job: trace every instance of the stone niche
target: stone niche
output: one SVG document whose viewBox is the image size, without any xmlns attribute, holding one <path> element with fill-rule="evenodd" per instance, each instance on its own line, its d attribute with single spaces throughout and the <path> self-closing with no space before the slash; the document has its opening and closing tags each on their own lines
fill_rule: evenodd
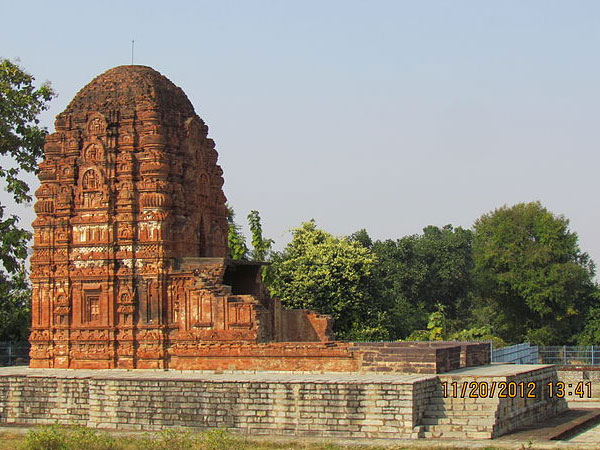
<svg viewBox="0 0 600 450">
<path fill-rule="evenodd" d="M 261 264 L 228 260 L 227 239 L 228 227 L 222 174 L 214 141 L 208 137 L 208 129 L 182 90 L 158 72 L 145 66 L 120 66 L 107 71 L 85 86 L 55 120 L 55 132 L 47 137 L 39 175 L 41 186 L 36 192 L 32 270 L 33 297 L 32 301 L 31 366 L 43 368 L 196 368 L 208 345 L 245 347 L 277 341 L 332 341 L 329 318 L 307 311 L 287 311 L 277 301 L 269 297 L 260 279 Z"/>
</svg>

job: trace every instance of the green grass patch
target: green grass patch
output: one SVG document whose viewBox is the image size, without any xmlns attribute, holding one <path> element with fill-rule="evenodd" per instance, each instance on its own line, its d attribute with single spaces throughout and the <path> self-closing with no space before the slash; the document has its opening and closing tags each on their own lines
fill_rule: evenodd
<svg viewBox="0 0 600 450">
<path fill-rule="evenodd" d="M 31 429 L 25 434 L 6 432 L 0 432 L 0 450 L 418 450 L 466 450 L 469 446 L 454 445 L 450 442 L 446 445 L 435 445 L 427 446 L 422 440 L 413 445 L 405 441 L 398 445 L 368 445 L 369 440 L 357 441 L 351 445 L 342 445 L 326 442 L 303 441 L 302 438 L 277 441 L 235 435 L 225 429 L 213 429 L 202 432 L 192 432 L 186 429 L 170 429 L 154 433 L 111 433 L 82 427 L 53 425 L 39 427 Z M 544 445 L 527 443 L 514 445 L 513 450 L 543 449 Z M 491 444 L 482 450 L 501 450 Z M 508 450 L 503 445 L 502 450 Z"/>
</svg>

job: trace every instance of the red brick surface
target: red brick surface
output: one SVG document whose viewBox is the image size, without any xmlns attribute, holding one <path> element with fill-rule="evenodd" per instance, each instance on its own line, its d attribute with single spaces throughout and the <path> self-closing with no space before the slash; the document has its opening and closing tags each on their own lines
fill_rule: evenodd
<svg viewBox="0 0 600 450">
<path fill-rule="evenodd" d="M 121 66 L 105 72 L 80 91 L 56 121 L 56 132 L 47 137 L 44 161 L 39 165 L 41 186 L 37 191 L 34 250 L 32 261 L 32 297 L 31 367 L 95 368 L 184 367 L 199 365 L 204 343 L 232 342 L 242 346 L 277 340 L 302 341 L 331 341 L 329 318 L 304 311 L 287 311 L 268 296 L 260 280 L 260 265 L 236 263 L 227 260 L 227 222 L 223 180 L 213 140 L 207 137 L 208 130 L 181 89 L 153 69 L 140 66 Z M 244 365 L 264 352 L 261 346 Z"/>
</svg>

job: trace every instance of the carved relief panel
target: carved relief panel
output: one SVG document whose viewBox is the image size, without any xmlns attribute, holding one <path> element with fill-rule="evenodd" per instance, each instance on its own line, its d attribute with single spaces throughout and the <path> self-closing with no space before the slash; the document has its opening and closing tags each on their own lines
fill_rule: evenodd
<svg viewBox="0 0 600 450">
<path fill-rule="evenodd" d="M 228 302 L 228 320 L 229 326 L 234 327 L 248 327 L 252 326 L 252 305 L 248 303 L 240 302 Z"/>
<path fill-rule="evenodd" d="M 187 312 L 188 322 L 188 329 L 192 328 L 213 327 L 213 297 L 205 291 L 199 290 L 190 291 L 189 293 L 188 314 Z"/>
</svg>

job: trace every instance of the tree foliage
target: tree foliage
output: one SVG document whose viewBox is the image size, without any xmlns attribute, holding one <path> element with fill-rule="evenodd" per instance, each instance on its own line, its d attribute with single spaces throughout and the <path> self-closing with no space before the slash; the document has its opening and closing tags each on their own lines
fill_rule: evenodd
<svg viewBox="0 0 600 450">
<path fill-rule="evenodd" d="M 38 115 L 48 108 L 48 103 L 55 95 L 52 89 L 47 82 L 37 89 L 34 84 L 34 78 L 17 65 L 6 59 L 1 59 L 0 64 L 0 155 L 9 156 L 14 165 L 10 167 L 0 167 L 0 177 L 4 179 L 7 185 L 7 191 L 11 193 L 17 203 L 31 201 L 28 184 L 19 176 L 23 172 L 37 172 L 37 161 L 43 156 L 43 145 L 47 130 L 39 125 Z"/>
<path fill-rule="evenodd" d="M 273 296 L 280 298 L 286 307 L 312 309 L 321 313 L 333 315 L 334 321 L 334 329 L 340 339 L 359 338 L 376 333 L 369 317 L 367 298 L 367 284 L 375 259 L 370 251 L 361 245 L 346 238 L 338 238 L 318 228 L 313 220 L 292 231 L 292 240 L 281 253 L 273 257 L 273 279 L 269 287 Z"/>
<path fill-rule="evenodd" d="M 227 205 L 228 235 L 228 245 L 230 258 L 236 260 L 244 260 L 248 258 L 248 253 L 249 251 L 247 246 L 245 237 L 242 232 L 240 226 L 235 221 L 235 213 L 233 209 L 230 205 Z"/>
<path fill-rule="evenodd" d="M 26 273 L 23 266 L 13 274 L 0 274 L 0 341 L 23 341 L 27 340 L 29 332 L 30 314 L 30 298 L 31 294 Z"/>
<path fill-rule="evenodd" d="M 228 236 L 229 257 L 236 260 L 268 261 L 271 255 L 271 251 L 274 241 L 263 236 L 261 220 L 259 212 L 255 210 L 250 211 L 247 217 L 250 229 L 252 249 L 249 249 L 246 242 L 246 238 L 243 233 L 240 225 L 235 222 L 235 212 L 231 206 L 227 204 Z"/>
<path fill-rule="evenodd" d="M 38 115 L 46 109 L 54 94 L 50 86 L 46 83 L 37 89 L 34 85 L 34 78 L 17 65 L 3 58 L 0 62 L 0 155 L 4 156 L 7 163 L 0 167 L 0 177 L 6 185 L 6 190 L 10 193 L 17 204 L 31 201 L 29 185 L 22 179 L 22 174 L 36 172 L 38 160 L 42 157 L 44 140 L 47 130 L 39 125 Z M 5 206 L 0 204 L 0 260 L 7 273 L 17 273 L 26 257 L 26 247 L 31 235 L 28 231 L 18 227 L 18 218 L 15 214 L 5 218 Z"/>
<path fill-rule="evenodd" d="M 493 308 L 486 308 L 490 322 L 500 337 L 510 342 L 521 342 L 525 340 L 537 344 L 565 344 L 580 329 L 590 307 L 594 302 L 595 285 L 593 281 L 594 266 L 588 255 L 580 250 L 577 235 L 569 230 L 566 217 L 554 215 L 538 202 L 532 202 L 503 207 L 483 216 L 476 221 L 474 228 L 475 235 L 473 244 L 474 270 L 477 292 L 483 301 Z"/>
<path fill-rule="evenodd" d="M 576 335 L 577 344 L 582 345 L 600 345 L 600 307 L 596 301 L 594 306 L 589 309 L 582 331 Z"/>
<path fill-rule="evenodd" d="M 377 259 L 371 273 L 369 285 L 370 302 L 381 313 L 390 339 L 404 339 L 415 330 L 425 328 L 431 314 L 443 307 L 448 322 L 454 327 L 460 327 L 466 319 L 469 306 L 469 295 L 471 284 L 470 272 L 472 265 L 471 249 L 472 233 L 459 227 L 455 229 L 450 224 L 442 228 L 427 226 L 420 235 L 406 236 L 398 240 L 372 241 L 364 230 L 354 233 L 350 238 L 370 247 Z"/>
<path fill-rule="evenodd" d="M 267 261 L 269 257 L 274 241 L 272 239 L 264 238 L 262 228 L 260 215 L 258 211 L 252 209 L 247 217 L 250 227 L 252 248 L 251 255 L 251 259 L 257 261 Z"/>
<path fill-rule="evenodd" d="M 254 250 L 248 253 L 254 258 L 263 259 L 269 253 L 274 264 L 268 270 L 265 279 L 273 295 L 282 299 L 286 307 L 311 309 L 333 316 L 336 321 L 335 329 L 339 338 L 356 340 L 439 339 L 493 340 L 496 346 L 527 340 L 536 344 L 571 343 L 597 343 L 600 338 L 600 295 L 593 279 L 594 267 L 588 256 L 579 249 L 576 234 L 569 231 L 567 219 L 552 214 L 537 202 L 501 208 L 480 218 L 476 223 L 473 231 L 449 225 L 443 227 L 427 226 L 421 233 L 394 240 L 373 240 L 363 228 L 347 238 L 337 238 L 315 226 L 314 220 L 306 223 L 292 232 L 292 240 L 283 252 L 270 252 L 272 241 L 263 239 L 259 214 L 253 211 L 249 216 Z"/>
<path fill-rule="evenodd" d="M 48 103 L 55 95 L 48 82 L 37 88 L 34 84 L 34 78 L 17 65 L 6 59 L 0 59 L 0 154 L 4 157 L 3 164 L 0 168 L 0 176 L 16 204 L 22 204 L 32 200 L 29 187 L 22 174 L 37 172 L 37 164 L 43 153 L 43 144 L 47 130 L 39 125 L 38 115 L 48 107 Z M 0 271 L 0 317 L 2 321 L 0 328 L 0 338 L 8 338 L 25 337 L 28 319 L 29 290 L 24 269 L 28 243 L 31 238 L 30 232 L 18 226 L 19 218 L 15 215 L 5 216 L 5 205 L 0 205 L 0 261 L 3 267 Z"/>
</svg>

